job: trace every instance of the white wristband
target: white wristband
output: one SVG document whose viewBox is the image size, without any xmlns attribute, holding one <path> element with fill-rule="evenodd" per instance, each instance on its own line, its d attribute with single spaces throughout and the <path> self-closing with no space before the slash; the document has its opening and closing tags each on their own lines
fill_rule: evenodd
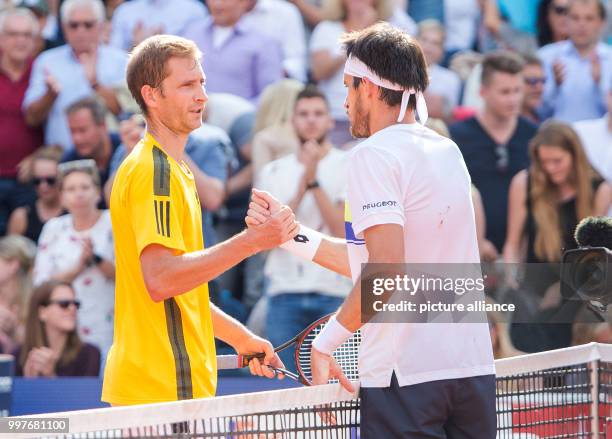
<svg viewBox="0 0 612 439">
<path fill-rule="evenodd" d="M 352 333 L 339 323 L 335 315 L 330 318 L 328 322 L 313 341 L 312 345 L 317 351 L 331 356 L 336 349 L 352 336 Z"/>
<path fill-rule="evenodd" d="M 282 244 L 280 247 L 297 256 L 299 256 L 307 260 L 312 261 L 320 245 L 324 235 L 317 231 L 301 225 L 297 236 Z"/>
</svg>

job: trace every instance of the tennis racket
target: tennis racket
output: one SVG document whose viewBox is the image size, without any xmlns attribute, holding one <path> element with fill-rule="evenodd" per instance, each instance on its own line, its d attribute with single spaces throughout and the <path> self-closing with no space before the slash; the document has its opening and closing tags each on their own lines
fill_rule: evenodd
<svg viewBox="0 0 612 439">
<path fill-rule="evenodd" d="M 329 314 L 317 320 L 290 340 L 273 349 L 277 353 L 294 345 L 295 349 L 294 358 L 297 374 L 280 368 L 272 368 L 273 370 L 310 387 L 312 380 L 310 358 L 312 343 L 333 314 Z M 361 339 L 361 334 L 359 330 L 333 352 L 333 356 L 337 361 L 346 377 L 351 381 L 358 380 L 358 356 Z M 217 366 L 218 370 L 227 369 L 234 369 L 247 367 L 252 358 L 264 358 L 264 353 L 248 355 L 227 355 L 217 356 Z"/>
</svg>

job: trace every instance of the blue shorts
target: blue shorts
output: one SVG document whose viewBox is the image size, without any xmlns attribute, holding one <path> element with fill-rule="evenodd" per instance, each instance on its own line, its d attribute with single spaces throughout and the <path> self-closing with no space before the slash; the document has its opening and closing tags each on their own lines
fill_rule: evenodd
<svg viewBox="0 0 612 439">
<path fill-rule="evenodd" d="M 441 380 L 400 387 L 394 373 L 390 387 L 380 388 L 360 388 L 361 408 L 361 439 L 496 439 L 496 410 L 495 375 L 489 375 L 457 379 Z"/>
</svg>

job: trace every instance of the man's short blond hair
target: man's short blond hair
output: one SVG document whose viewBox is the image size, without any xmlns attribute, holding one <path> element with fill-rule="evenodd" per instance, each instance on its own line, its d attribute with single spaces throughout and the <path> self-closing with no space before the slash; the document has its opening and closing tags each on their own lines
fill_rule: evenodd
<svg viewBox="0 0 612 439">
<path fill-rule="evenodd" d="M 168 67 L 168 60 L 173 57 L 184 58 L 191 58 L 199 62 L 202 56 L 200 51 L 193 41 L 178 36 L 164 35 L 156 35 L 146 39 L 134 48 L 130 55 L 127 67 L 126 79 L 128 87 L 132 95 L 145 115 L 147 114 L 147 108 L 141 93 L 142 86 L 147 85 L 157 89 L 169 74 Z"/>
</svg>

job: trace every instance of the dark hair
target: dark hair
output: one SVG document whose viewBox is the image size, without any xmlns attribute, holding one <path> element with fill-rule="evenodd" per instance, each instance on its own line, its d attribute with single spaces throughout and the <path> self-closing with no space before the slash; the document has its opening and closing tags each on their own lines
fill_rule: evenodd
<svg viewBox="0 0 612 439">
<path fill-rule="evenodd" d="M 536 65 L 542 67 L 543 65 L 542 61 L 535 55 L 531 53 L 525 53 L 527 54 L 522 54 L 522 55 L 524 62 L 524 66 L 532 65 Z"/>
<path fill-rule="evenodd" d="M 28 355 L 33 348 L 45 346 L 49 346 L 43 322 L 39 318 L 38 314 L 41 307 L 49 306 L 51 296 L 54 290 L 60 286 L 65 286 L 69 288 L 74 292 L 72 285 L 65 282 L 52 280 L 39 285 L 33 292 L 30 298 L 27 311 L 25 333 L 24 341 L 21 347 L 20 356 L 18 360 L 23 369 Z M 58 367 L 73 362 L 81 349 L 82 343 L 75 328 L 68 335 L 68 339 L 58 363 Z"/>
<path fill-rule="evenodd" d="M 89 110 L 94 121 L 98 125 L 102 125 L 105 121 L 107 110 L 105 106 L 95 97 L 85 97 L 71 104 L 65 111 L 68 116 L 80 110 L 85 109 Z"/>
<path fill-rule="evenodd" d="M 492 75 L 497 72 L 501 72 L 514 75 L 522 72 L 525 63 L 522 57 L 514 52 L 504 51 L 497 51 L 489 53 L 485 56 L 482 62 L 482 68 L 481 81 L 484 85 L 488 84 Z"/>
<path fill-rule="evenodd" d="M 537 11 L 537 39 L 539 47 L 549 44 L 553 42 L 553 36 L 551 27 L 548 18 L 549 9 L 551 4 L 554 0 L 542 0 L 539 5 Z"/>
<path fill-rule="evenodd" d="M 369 69 L 380 77 L 406 88 L 411 88 L 421 92 L 425 91 L 429 83 L 426 62 L 421 48 L 417 41 L 406 33 L 386 23 L 378 23 L 363 30 L 347 34 L 342 40 L 348 56 L 352 55 L 362 61 Z M 402 91 L 387 89 L 380 87 L 380 97 L 388 106 L 396 106 L 401 103 Z M 412 109 L 416 109 L 416 98 L 413 94 L 410 98 L 408 106 Z M 354 87 L 358 87 L 362 79 L 354 77 L 353 81 Z"/>
<path fill-rule="evenodd" d="M 598 12 L 600 17 L 604 22 L 606 19 L 607 13 L 606 8 L 602 0 L 570 0 L 568 4 L 568 10 L 571 9 L 572 4 L 577 2 L 584 3 L 590 3 L 594 2 L 596 3 L 598 7 Z"/>
<path fill-rule="evenodd" d="M 302 99 L 306 99 L 319 98 L 323 100 L 328 107 L 328 101 L 325 95 L 316 85 L 312 84 L 307 84 L 297 95 L 295 101 L 295 105 Z"/>
</svg>

